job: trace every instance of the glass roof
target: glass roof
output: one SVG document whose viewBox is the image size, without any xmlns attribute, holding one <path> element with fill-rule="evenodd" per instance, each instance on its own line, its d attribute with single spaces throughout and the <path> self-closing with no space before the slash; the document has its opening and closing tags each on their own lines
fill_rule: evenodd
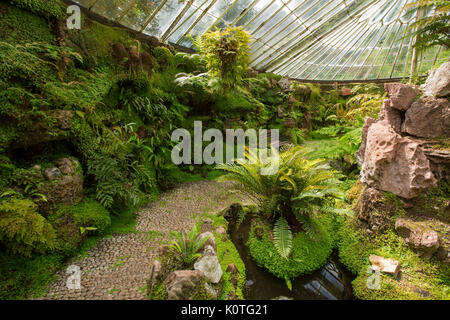
<svg viewBox="0 0 450 320">
<path fill-rule="evenodd" d="M 251 66 L 260 71 L 272 72 L 298 79 L 323 81 L 366 80 L 401 78 L 409 75 L 412 58 L 413 37 L 407 29 L 416 19 L 416 13 L 403 10 L 404 6 L 417 0 L 77 0 L 79 4 L 109 19 L 141 32 L 158 37 L 162 41 L 186 47 L 191 47 L 191 42 L 187 35 L 197 36 L 215 27 L 223 28 L 227 25 L 241 26 L 253 36 L 251 47 Z M 436 47 L 420 54 L 417 69 L 423 74 L 436 65 L 448 60 L 450 50 L 440 47 Z M 432 14 L 432 10 L 423 14 Z"/>
</svg>

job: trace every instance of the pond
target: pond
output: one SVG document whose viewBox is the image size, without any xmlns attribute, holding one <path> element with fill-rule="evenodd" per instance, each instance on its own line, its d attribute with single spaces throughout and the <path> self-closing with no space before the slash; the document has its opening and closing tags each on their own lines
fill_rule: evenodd
<svg viewBox="0 0 450 320">
<path fill-rule="evenodd" d="M 302 276 L 292 280 L 292 291 L 289 290 L 284 279 L 277 278 L 262 268 L 260 268 L 252 258 L 248 248 L 245 244 L 248 239 L 250 228 L 250 222 L 251 218 L 247 217 L 237 229 L 236 222 L 230 221 L 229 225 L 229 235 L 237 249 L 246 267 L 246 279 L 245 298 L 248 300 L 270 300 L 274 299 L 285 300 L 354 300 L 351 283 L 354 277 L 350 271 L 339 262 L 336 251 L 330 256 L 325 266 L 309 275 Z"/>
</svg>

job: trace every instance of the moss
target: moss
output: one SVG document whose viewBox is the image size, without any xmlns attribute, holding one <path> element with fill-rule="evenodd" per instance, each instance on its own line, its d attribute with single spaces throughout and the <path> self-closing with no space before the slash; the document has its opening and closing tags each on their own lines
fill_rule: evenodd
<svg viewBox="0 0 450 320">
<path fill-rule="evenodd" d="M 7 4 L 0 3 L 0 40 L 8 42 L 12 44 L 24 44 L 24 43 L 40 41 L 49 43 L 53 40 L 54 36 L 53 36 L 46 20 L 29 12 Z"/>
<path fill-rule="evenodd" d="M 161 70 L 165 70 L 165 69 L 173 67 L 175 62 L 174 56 L 170 50 L 168 48 L 164 47 L 157 47 L 153 49 L 152 54 L 156 61 L 159 67 L 158 69 Z"/>
<path fill-rule="evenodd" d="M 87 198 L 80 203 L 70 208 L 70 211 L 73 215 L 74 221 L 77 225 L 84 227 L 89 227 L 97 229 L 92 233 L 103 234 L 111 224 L 111 219 L 108 211 L 99 203 L 95 199 Z"/>
<path fill-rule="evenodd" d="M 48 19 L 54 18 L 55 19 L 59 19 L 63 18 L 65 14 L 63 8 L 63 4 L 62 6 L 61 0 L 7 0 L 12 4 L 18 7 L 29 11 L 33 13 Z"/>
<path fill-rule="evenodd" d="M 0 300 L 15 300 L 26 299 L 32 297 L 39 297 L 44 294 L 48 285 L 55 280 L 55 272 L 63 266 L 64 258 L 62 255 L 54 254 L 43 256 L 34 256 L 29 258 L 15 255 L 9 255 L 2 252 L 0 255 Z"/>
<path fill-rule="evenodd" d="M 321 239 L 312 240 L 305 232 L 300 232 L 294 235 L 292 246 L 291 254 L 288 260 L 281 257 L 277 252 L 270 237 L 270 231 L 267 225 L 253 224 L 248 243 L 249 248 L 252 256 L 259 266 L 264 268 L 279 278 L 287 278 L 292 279 L 302 275 L 311 273 L 323 266 L 326 262 L 332 251 L 333 245 L 333 239 L 330 234 L 331 226 L 328 224 L 331 222 L 324 219 L 316 221 Z M 257 225 L 263 228 L 264 232 L 260 239 L 255 232 Z"/>
<path fill-rule="evenodd" d="M 359 230 L 353 220 L 350 218 L 343 223 L 339 232 L 339 257 L 342 263 L 348 267 L 357 277 L 353 282 L 354 295 L 360 299 L 371 300 L 386 299 L 390 300 L 397 299 L 443 299 L 448 300 L 450 296 L 450 267 L 436 260 L 425 260 L 412 251 L 410 247 L 391 229 L 382 234 L 375 236 L 368 235 L 365 231 Z M 366 271 L 370 265 L 369 258 L 371 254 L 394 259 L 400 262 L 400 274 L 398 279 L 394 279 L 392 276 L 382 273 L 380 279 L 380 289 L 369 289 L 367 285 L 368 277 L 373 274 Z"/>
<path fill-rule="evenodd" d="M 167 300 L 168 296 L 166 290 L 165 291 L 165 286 L 163 282 L 158 282 L 160 283 L 155 284 L 152 290 L 153 291 L 148 292 L 147 296 L 149 300 Z"/>
<path fill-rule="evenodd" d="M 364 191 L 364 186 L 359 179 L 350 189 L 347 193 L 347 197 L 350 204 L 355 205 L 357 200 L 359 199 L 361 195 Z"/>
</svg>

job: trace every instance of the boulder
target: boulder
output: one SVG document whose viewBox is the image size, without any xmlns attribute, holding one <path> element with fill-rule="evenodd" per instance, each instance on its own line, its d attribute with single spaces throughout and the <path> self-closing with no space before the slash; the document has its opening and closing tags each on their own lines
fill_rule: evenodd
<svg viewBox="0 0 450 320">
<path fill-rule="evenodd" d="M 354 208 L 357 218 L 364 226 L 366 228 L 373 232 L 378 232 L 383 231 L 389 228 L 391 224 L 391 218 L 396 209 L 394 203 L 386 198 L 383 193 L 373 188 L 366 188 L 359 198 Z"/>
<path fill-rule="evenodd" d="M 56 127 L 63 130 L 67 130 L 71 128 L 74 112 L 70 110 L 62 110 L 56 109 L 58 110 L 52 110 L 47 113 L 56 121 Z"/>
<path fill-rule="evenodd" d="M 219 234 L 226 234 L 226 229 L 224 227 L 220 226 L 217 228 L 216 229 L 216 233 Z"/>
<path fill-rule="evenodd" d="M 73 174 L 75 172 L 72 161 L 70 159 L 66 158 L 62 158 L 58 160 L 57 159 L 56 164 L 61 173 L 65 175 Z"/>
<path fill-rule="evenodd" d="M 60 169 L 56 167 L 52 167 L 54 168 L 49 168 L 44 171 L 44 176 L 47 180 L 52 181 L 57 179 L 61 177 L 62 175 L 62 173 Z"/>
<path fill-rule="evenodd" d="M 414 85 L 410 84 L 394 83 L 386 83 L 385 88 L 390 98 L 390 104 L 392 108 L 402 111 L 407 111 L 420 91 L 418 87 Z"/>
<path fill-rule="evenodd" d="M 226 272 L 228 272 L 232 274 L 236 274 L 239 273 L 239 272 L 235 264 L 229 264 L 227 267 Z"/>
<path fill-rule="evenodd" d="M 401 132 L 402 122 L 402 112 L 397 109 L 392 107 L 391 105 L 392 103 L 390 99 L 384 101 L 383 105 L 380 112 L 380 120 L 386 120 L 389 125 L 393 128 L 396 133 L 400 133 Z"/>
<path fill-rule="evenodd" d="M 278 84 L 281 89 L 281 90 L 285 92 L 290 90 L 291 88 L 291 79 L 290 81 L 289 77 L 283 77 L 279 82 L 278 80 Z"/>
<path fill-rule="evenodd" d="M 439 237 L 436 231 L 432 230 L 424 223 L 419 222 L 415 222 L 409 219 L 403 218 L 398 218 L 395 224 L 395 228 L 397 232 L 404 240 L 408 244 L 422 256 L 428 259 L 438 250 L 439 246 Z"/>
<path fill-rule="evenodd" d="M 204 290 L 204 288 L 201 288 L 204 278 L 203 272 L 196 270 L 179 270 L 171 273 L 166 279 L 164 283 L 168 296 L 168 300 L 192 300 L 193 295 L 199 291 L 197 290 Z"/>
<path fill-rule="evenodd" d="M 217 247 L 214 235 L 210 232 L 205 232 L 201 234 L 200 233 L 199 238 L 202 239 L 208 238 L 201 248 L 200 247 L 199 252 L 201 252 L 205 250 L 208 246 L 210 246 L 215 250 L 213 251 L 217 252 Z"/>
<path fill-rule="evenodd" d="M 450 95 L 450 60 L 442 65 L 437 69 L 431 72 L 424 85 L 423 90 L 425 95 L 430 96 L 444 97 Z"/>
<path fill-rule="evenodd" d="M 194 269 L 202 272 L 205 276 L 207 280 L 213 283 L 218 283 L 220 280 L 222 276 L 223 272 L 220 265 L 218 258 L 215 254 L 214 256 L 204 256 L 198 261 L 194 264 Z"/>
<path fill-rule="evenodd" d="M 217 254 L 213 247 L 209 245 L 205 248 L 204 249 L 202 253 L 203 256 L 213 256 L 217 255 Z"/>
<path fill-rule="evenodd" d="M 419 100 L 412 104 L 412 105 L 405 114 L 405 120 L 402 127 L 402 132 L 419 137 L 432 138 L 436 138 L 444 136 L 450 136 L 450 102 L 446 99 L 439 99 L 428 97 Z"/>
<path fill-rule="evenodd" d="M 362 182 L 373 188 L 384 191 L 389 191 L 401 197 L 409 199 L 416 197 L 423 191 L 433 187 L 437 186 L 437 182 L 430 168 L 430 163 L 420 147 L 419 144 L 407 137 L 402 137 L 396 133 L 392 127 L 385 120 L 372 124 L 368 130 L 363 162 L 360 176 Z"/>
<path fill-rule="evenodd" d="M 50 182 L 44 185 L 42 189 L 42 193 L 47 196 L 48 204 L 54 205 L 59 204 L 72 205 L 77 203 L 81 201 L 83 197 L 83 180 L 81 175 L 74 175 L 70 176 L 64 176 L 59 180 L 56 183 Z"/>
<path fill-rule="evenodd" d="M 156 260 L 155 260 L 152 267 L 152 281 L 154 280 L 158 281 L 161 279 L 162 273 L 162 266 L 160 261 Z"/>
<path fill-rule="evenodd" d="M 377 122 L 378 121 L 370 117 L 366 117 L 365 120 L 363 127 L 362 134 L 362 143 L 360 148 L 356 153 L 355 155 L 357 159 L 358 165 L 362 166 L 364 159 L 365 152 L 366 146 L 368 129 L 369 129 L 371 125 Z"/>
<path fill-rule="evenodd" d="M 382 257 L 375 255 L 370 255 L 369 260 L 371 264 L 373 269 L 379 270 L 382 272 L 392 275 L 393 275 L 396 279 L 400 268 L 399 262 L 395 260 L 391 259 L 386 259 Z"/>
</svg>

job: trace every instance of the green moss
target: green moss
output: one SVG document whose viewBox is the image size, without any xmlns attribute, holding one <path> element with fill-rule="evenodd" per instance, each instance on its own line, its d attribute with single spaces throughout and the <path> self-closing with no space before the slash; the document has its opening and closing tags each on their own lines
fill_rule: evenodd
<svg viewBox="0 0 450 320">
<path fill-rule="evenodd" d="M 43 256 L 34 256 L 30 258 L 14 255 L 9 255 L 2 252 L 0 255 L 0 300 L 18 300 L 33 297 L 39 297 L 44 294 L 48 285 L 55 280 L 55 272 L 63 266 L 64 257 L 58 254 L 54 254 Z"/>
<path fill-rule="evenodd" d="M 264 268 L 279 278 L 287 278 L 292 279 L 302 275 L 311 273 L 324 265 L 332 251 L 333 245 L 333 238 L 330 233 L 331 227 L 329 224 L 332 221 L 324 219 L 316 222 L 321 239 L 314 240 L 304 232 L 300 232 L 294 235 L 291 253 L 289 260 L 282 258 L 277 252 L 270 237 L 270 231 L 267 225 L 260 225 L 265 231 L 260 239 L 255 232 L 255 226 L 260 224 L 254 224 L 251 230 L 248 245 L 252 256 L 259 266 Z"/>
<path fill-rule="evenodd" d="M 46 20 L 29 12 L 7 4 L 0 3 L 0 40 L 8 42 L 12 44 L 24 44 L 24 43 L 40 41 L 49 43 L 53 40 L 54 36 L 53 36 Z"/>
<path fill-rule="evenodd" d="M 159 67 L 158 69 L 161 70 L 165 70 L 165 69 L 173 67 L 175 62 L 174 56 L 170 50 L 168 48 L 164 47 L 157 47 L 153 49 L 152 54 L 156 61 Z"/>
<path fill-rule="evenodd" d="M 384 233 L 376 236 L 370 236 L 363 231 L 359 230 L 351 218 L 343 223 L 339 232 L 339 257 L 342 263 L 348 267 L 357 277 L 353 282 L 354 295 L 359 299 L 372 300 L 385 299 L 389 300 L 400 299 L 441 299 L 448 300 L 450 296 L 450 267 L 436 260 L 427 260 L 420 257 L 391 229 Z M 369 289 L 367 283 L 368 277 L 374 274 L 367 271 L 370 264 L 368 257 L 372 254 L 400 261 L 400 277 L 396 279 L 389 275 L 381 273 L 380 282 L 380 289 Z"/>
<path fill-rule="evenodd" d="M 111 224 L 111 219 L 108 211 L 99 203 L 93 199 L 87 198 L 80 203 L 70 208 L 70 212 L 73 214 L 74 222 L 78 225 L 83 227 L 87 227 L 96 228 L 96 230 L 92 233 L 103 234 Z"/>
<path fill-rule="evenodd" d="M 29 11 L 33 13 L 48 19 L 54 18 L 59 19 L 63 18 L 65 14 L 63 8 L 63 6 L 60 0 L 7 0 L 12 4 L 18 7 Z"/>
</svg>

